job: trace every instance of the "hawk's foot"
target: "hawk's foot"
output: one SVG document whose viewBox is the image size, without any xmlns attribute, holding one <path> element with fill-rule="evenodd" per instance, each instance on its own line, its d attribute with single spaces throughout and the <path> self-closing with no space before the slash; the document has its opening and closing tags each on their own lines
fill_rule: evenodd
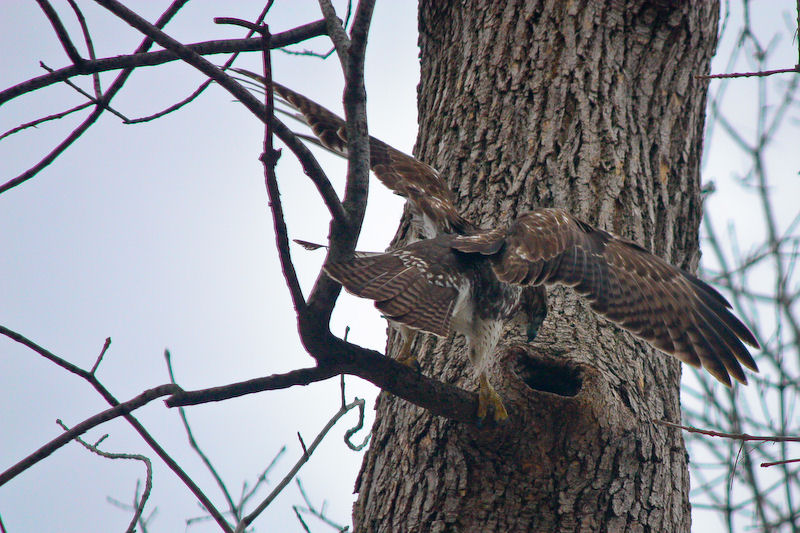
<svg viewBox="0 0 800 533">
<path fill-rule="evenodd" d="M 398 362 L 413 369 L 418 373 L 421 373 L 421 366 L 414 354 L 407 354 L 406 357 L 397 359 Z"/>
<path fill-rule="evenodd" d="M 507 412 L 498 393 L 494 389 L 486 377 L 485 373 L 481 373 L 479 380 L 480 384 L 479 395 L 478 413 L 477 413 L 479 425 L 482 425 L 491 410 L 495 424 L 505 423 L 509 417 Z"/>
<path fill-rule="evenodd" d="M 403 343 L 396 358 L 398 362 L 413 369 L 419 374 L 421 371 L 421 367 L 415 356 L 411 351 L 411 347 L 414 337 L 412 330 L 406 327 L 401 326 L 400 331 Z"/>
</svg>

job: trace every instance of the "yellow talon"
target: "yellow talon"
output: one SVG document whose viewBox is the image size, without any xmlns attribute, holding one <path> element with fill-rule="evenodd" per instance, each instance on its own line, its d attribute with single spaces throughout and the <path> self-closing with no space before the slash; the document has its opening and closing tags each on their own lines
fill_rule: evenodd
<svg viewBox="0 0 800 533">
<path fill-rule="evenodd" d="M 398 358 L 398 362 L 413 369 L 419 370 L 420 365 L 417 360 L 415 355 L 411 354 L 403 358 Z"/>
<path fill-rule="evenodd" d="M 491 406 L 494 422 L 499 424 L 507 421 L 509 417 L 507 411 L 504 406 L 501 398 L 489 382 L 485 373 L 481 373 L 479 380 L 480 386 L 479 391 L 478 420 L 482 423 L 485 419 Z"/>
<path fill-rule="evenodd" d="M 414 336 L 409 328 L 401 327 L 400 331 L 403 343 L 396 358 L 397 361 L 402 364 L 418 371 L 418 373 L 421 369 L 415 355 L 411 353 L 411 346 L 413 342 Z"/>
</svg>

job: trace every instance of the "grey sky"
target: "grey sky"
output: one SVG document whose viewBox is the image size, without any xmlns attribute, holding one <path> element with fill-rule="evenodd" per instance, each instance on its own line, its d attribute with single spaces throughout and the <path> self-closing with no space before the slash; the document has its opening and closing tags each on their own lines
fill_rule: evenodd
<svg viewBox="0 0 800 533">
<path fill-rule="evenodd" d="M 125 126 L 108 113 L 46 171 L 0 197 L 0 322 L 74 363 L 89 368 L 108 335 L 114 340 L 98 374 L 120 401 L 168 380 L 162 354 L 169 347 L 179 383 L 188 389 L 212 386 L 313 365 L 298 343 L 293 313 L 277 263 L 260 162 L 263 126 L 221 89 L 213 85 L 196 103 L 148 125 Z M 266 393 L 187 410 L 196 435 L 235 495 L 245 480 L 251 483 L 284 443 L 289 448 L 270 477 L 273 486 L 301 454 L 297 431 L 309 442 L 339 406 L 338 380 L 300 388 Z M 107 496 L 128 502 L 144 472 L 139 462 L 108 462 L 71 443 L 0 489 L 0 515 L 9 531 L 123 531 L 131 515 L 105 502 Z M 4 337 L 0 339 L 0 469 L 5 469 L 60 432 L 54 419 L 73 425 L 108 406 L 87 384 Z M 418 80 L 415 2 L 377 2 L 366 66 L 370 133 L 409 153 L 416 136 L 416 87 Z M 6 0 L 0 6 L 0 70 L 3 88 L 42 73 L 39 60 L 56 69 L 69 62 L 36 3 Z M 355 417 L 351 415 L 332 432 L 300 475 L 315 505 L 328 500 L 327 512 L 333 520 L 349 523 L 353 484 L 362 456 L 346 449 L 340 438 Z M 184 97 L 203 80 L 189 66 L 173 65 L 138 70 L 112 105 L 130 117 L 153 113 Z M 324 242 L 327 232 L 326 213 L 316 191 L 286 150 L 278 171 L 290 237 Z M 274 53 L 274 78 L 339 112 L 343 78 L 335 58 L 326 61 Z M 182 42 L 242 37 L 241 28 L 215 26 L 214 16 L 255 18 L 263 2 L 198 3 L 191 3 L 166 30 Z M 80 119 L 68 118 L 0 141 L 0 167 L 3 183 L 28 168 L 65 137 Z M 136 414 L 223 509 L 215 484 L 188 446 L 177 415 L 156 401 Z M 159 509 L 150 531 L 181 531 L 186 518 L 202 515 L 192 496 L 156 458 L 156 472 L 148 510 Z M 341 333 L 348 324 L 352 341 L 383 351 L 386 325 L 369 303 L 343 296 L 331 327 Z M 0 131 L 83 101 L 73 90 L 61 84 L 0 107 Z M 373 180 L 361 249 L 384 250 L 394 232 L 403 204 Z M 83 2 L 99 57 L 130 53 L 142 36 L 94 4 Z M 268 21 L 274 33 L 320 18 L 316 0 L 278 0 Z M 255 524 L 258 531 L 300 531 L 290 506 L 302 500 L 292 485 Z M 109 451 L 154 455 L 125 423 L 116 421 L 89 433 L 89 442 L 110 433 L 102 448 Z M 716 132 L 722 155 L 711 155 L 704 175 L 723 181 L 736 169 L 738 159 L 727 157 L 723 132 Z M 310 288 L 323 255 L 292 248 L 305 291 Z M 749 201 L 731 187 L 708 203 L 714 209 L 737 211 Z M 376 388 L 350 376 L 347 395 L 366 397 L 370 425 Z M 321 152 L 320 157 L 338 191 L 342 189 L 345 164 Z M 152 21 L 169 2 L 128 2 Z M 779 14 L 794 2 L 771 2 L 764 23 L 782 23 Z M 260 56 L 248 53 L 236 65 L 260 71 Z M 746 122 L 749 85 L 742 81 L 741 118 Z M 56 6 L 80 42 L 66 2 Z M 194 525 L 190 531 L 217 531 L 213 523 Z M 790 42 L 786 48 L 784 66 L 794 65 Z M 319 52 L 329 46 L 319 38 L 309 45 Z M 105 88 L 117 73 L 102 76 Z M 329 531 L 311 521 L 312 531 Z"/>
</svg>

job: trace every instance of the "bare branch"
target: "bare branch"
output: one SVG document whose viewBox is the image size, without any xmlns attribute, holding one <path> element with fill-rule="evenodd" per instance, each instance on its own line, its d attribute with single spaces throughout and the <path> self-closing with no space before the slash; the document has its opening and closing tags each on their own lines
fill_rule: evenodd
<svg viewBox="0 0 800 533">
<path fill-rule="evenodd" d="M 124 122 L 128 121 L 127 117 L 114 109 L 107 103 L 102 100 L 102 95 L 96 97 L 89 94 L 81 88 L 76 85 L 69 80 L 64 80 L 64 83 L 86 98 L 92 103 L 110 112 L 119 118 Z M 49 72 L 54 72 L 51 68 L 44 63 L 40 62 L 41 67 Z"/>
<path fill-rule="evenodd" d="M 52 440 L 27 457 L 17 463 L 0 474 L 0 487 L 17 475 L 44 459 L 63 446 L 78 436 L 95 427 L 112 419 L 124 416 L 157 398 L 178 392 L 181 388 L 173 384 L 167 384 L 147 390 L 127 402 L 119 403 L 115 406 L 85 420 Z"/>
<path fill-rule="evenodd" d="M 180 406 L 179 414 L 191 448 L 196 452 L 212 476 L 222 492 L 231 513 L 237 520 L 240 518 L 241 509 L 236 506 L 224 482 L 206 454 L 202 450 L 194 437 L 184 409 Z M 169 350 L 165 350 L 164 355 L 171 384 L 177 385 L 174 375 L 171 359 L 171 355 Z"/>
<path fill-rule="evenodd" d="M 298 430 L 297 435 L 298 439 L 305 456 L 309 456 L 308 450 L 302 437 L 299 431 Z"/>
<path fill-rule="evenodd" d="M 323 502 L 322 508 L 318 511 L 310 500 L 303 487 L 299 477 L 298 476 L 295 480 L 302 497 L 307 507 L 301 507 L 294 504 L 293 508 L 298 519 L 306 530 L 306 531 L 310 531 L 300 515 L 301 511 L 312 515 L 338 531 L 347 531 L 347 527 L 339 524 L 333 521 L 325 515 L 325 502 Z"/>
<path fill-rule="evenodd" d="M 472 425 L 476 423 L 477 394 L 438 381 L 420 374 L 414 370 L 378 352 L 345 342 L 329 334 L 315 341 L 329 345 L 330 353 L 320 357 L 326 362 L 318 366 L 249 380 L 224 386 L 192 391 L 181 391 L 164 401 L 167 406 L 172 407 L 201 404 L 269 390 L 281 389 L 299 385 L 306 385 L 345 373 L 360 377 L 397 396 L 428 410 L 433 414 Z"/>
<path fill-rule="evenodd" d="M 728 433 L 696 428 L 673 423 L 663 420 L 655 420 L 654 418 L 653 423 L 660 425 L 684 430 L 691 433 L 696 433 L 716 437 L 745 441 L 778 442 L 800 442 L 800 437 L 788 436 L 755 436 L 743 433 Z"/>
<path fill-rule="evenodd" d="M 126 420 L 139 434 L 142 438 L 198 499 L 224 532 L 231 532 L 232 530 L 221 514 L 198 486 L 152 436 L 136 418 L 127 411 L 123 410 L 122 415 Z M 22 344 L 63 368 L 81 377 L 91 384 L 96 391 L 114 408 L 121 404 L 97 379 L 95 375 L 72 364 L 57 356 L 21 335 L 0 325 L 0 333 Z M 170 384 L 161 387 L 172 387 L 170 393 L 180 392 L 180 388 Z"/>
<path fill-rule="evenodd" d="M 154 66 L 181 59 L 169 49 L 155 52 L 140 52 L 129 55 L 117 56 L 90 61 L 86 61 L 81 73 L 74 65 L 57 70 L 52 73 L 34 78 L 0 91 L 0 105 L 16 97 L 65 80 L 78 75 L 146 66 Z M 208 41 L 185 45 L 199 55 L 208 55 L 254 51 L 261 50 L 261 39 L 257 38 Z M 272 45 L 278 48 L 301 42 L 325 34 L 325 22 L 320 20 L 272 36 Z"/>
<path fill-rule="evenodd" d="M 133 69 L 125 69 L 118 76 L 98 103 L 96 108 L 69 136 L 38 163 L 22 174 L 0 186 L 0 194 L 24 182 L 33 177 L 50 164 L 89 128 L 98 119 L 112 99 L 123 86 Z M 156 26 L 163 27 L 181 8 L 187 0 L 175 0 L 157 21 Z M 134 53 L 144 53 L 154 44 L 149 38 L 145 38 Z"/>
<path fill-rule="evenodd" d="M 262 483 L 266 483 L 267 475 L 276 464 L 279 459 L 286 451 L 286 446 L 284 445 L 273 458 L 269 464 L 258 477 L 251 490 L 247 491 L 246 482 L 243 488 L 239 504 L 239 508 L 243 509 L 246 504 L 253 496 Z"/>
<path fill-rule="evenodd" d="M 254 97 L 248 90 L 207 60 L 186 46 L 178 42 L 114 0 L 96 0 L 102 5 L 155 41 L 159 44 L 211 78 L 235 97 L 262 121 L 266 120 L 266 107 Z M 292 133 L 283 123 L 273 117 L 272 122 L 273 131 L 293 152 L 302 154 L 302 158 L 298 156 L 306 169 L 313 168 L 314 172 L 323 174 L 313 178 L 318 187 L 324 187 L 324 183 L 327 179 L 311 153 Z M 341 209 L 336 209 L 329 197 L 323 196 L 334 214 L 334 221 Z M 261 46 L 261 38 L 257 39 Z M 305 165 L 311 163 L 311 168 Z"/>
<path fill-rule="evenodd" d="M 90 374 L 94 375 L 111 343 L 111 338 L 107 337 L 102 348 L 100 353 L 97 358 L 91 370 L 90 369 Z"/>
<path fill-rule="evenodd" d="M 343 27 L 341 19 L 339 19 L 333 6 L 329 0 L 319 0 L 319 5 L 325 21 L 328 34 L 333 43 L 338 56 L 346 74 L 347 71 L 347 64 L 349 60 L 348 51 L 350 44 L 350 40 Z"/>
<path fill-rule="evenodd" d="M 759 77 L 763 77 L 785 73 L 800 73 L 800 66 L 794 66 L 796 67 L 781 69 L 764 71 L 750 72 L 744 72 L 721 74 L 697 75 L 694 77 L 697 79 L 714 79 Z"/>
<path fill-rule="evenodd" d="M 74 439 L 90 451 L 102 457 L 114 460 L 121 459 L 137 460 L 144 463 L 146 470 L 146 478 L 144 491 L 141 496 L 135 504 L 135 513 L 126 531 L 128 533 L 133 533 L 141 517 L 152 488 L 152 481 L 153 473 L 151 460 L 147 457 L 140 454 L 112 453 L 101 450 L 98 448 L 100 441 L 93 445 L 88 444 L 79 437 L 75 435 Z M 56 422 L 67 432 L 71 431 L 60 419 Z M 136 491 L 138 494 L 138 482 Z"/>
<path fill-rule="evenodd" d="M 307 140 L 306 136 L 292 132 L 287 126 L 273 115 L 271 122 L 273 131 L 292 152 L 301 164 L 306 175 L 312 180 L 336 224 L 346 225 L 347 216 L 335 190 L 327 176 L 310 150 L 299 138 Z M 233 71 L 248 77 L 259 82 L 266 88 L 266 81 L 264 77 L 246 70 L 234 68 Z M 251 89 L 261 93 L 261 87 L 254 87 Z M 243 80 L 250 83 L 249 80 Z"/>
<path fill-rule="evenodd" d="M 295 370 L 282 374 L 277 374 L 253 379 L 228 385 L 191 391 L 183 391 L 167 399 L 164 403 L 169 407 L 186 406 L 221 401 L 249 394 L 271 390 L 277 390 L 299 385 L 306 385 L 327 379 L 341 373 L 340 369 L 334 365 L 327 365 Z"/>
<path fill-rule="evenodd" d="M 370 151 L 366 112 L 366 92 L 364 84 L 364 58 L 367 36 L 374 6 L 374 0 L 361 0 L 356 9 L 351 34 L 345 55 L 339 48 L 340 43 L 335 42 L 345 73 L 344 106 L 346 125 L 348 170 L 344 196 L 342 204 L 347 217 L 347 224 L 343 225 L 334 220 L 330 232 L 330 248 L 325 264 L 351 256 L 360 233 L 367 202 L 370 165 Z M 299 317 L 300 331 L 304 344 L 311 354 L 317 357 L 326 351 L 315 343 L 314 325 L 328 322 L 341 287 L 321 273 L 308 299 L 311 312 Z M 326 12 L 328 0 L 319 0 L 330 29 L 339 22 L 333 20 L 335 13 Z"/>
<path fill-rule="evenodd" d="M 48 0 L 36 0 L 39 5 L 42 9 L 53 27 L 54 30 L 67 55 L 76 67 L 81 70 L 85 61 L 80 55 L 72 42 L 66 29 L 60 19 L 57 13 Z"/>
<path fill-rule="evenodd" d="M 765 468 L 768 467 L 779 465 L 783 465 L 800 462 L 800 458 L 796 459 L 794 459 L 784 460 L 772 462 L 765 462 L 760 464 L 760 466 Z"/>
<path fill-rule="evenodd" d="M 352 436 L 363 428 L 364 424 L 365 405 L 365 401 L 357 398 L 354 402 L 358 403 L 359 415 L 357 422 L 353 427 L 346 430 L 343 438 L 346 445 L 352 450 L 358 452 L 365 448 L 369 442 L 372 434 L 368 432 L 361 444 L 355 445 L 351 440 Z"/>
<path fill-rule="evenodd" d="M 273 140 L 273 131 L 274 105 L 270 49 L 271 35 L 267 25 L 263 25 L 260 30 L 263 42 L 262 51 L 263 68 L 265 80 L 265 101 L 266 115 L 263 152 L 260 158 L 264 168 L 265 182 L 272 214 L 277 249 L 282 270 L 293 304 L 296 314 L 305 310 L 306 304 L 290 254 L 288 233 L 285 221 L 275 170 L 276 165 L 280 155 L 280 151 L 274 149 Z"/>
<path fill-rule="evenodd" d="M 94 47 L 85 17 L 77 4 L 74 0 L 67 0 L 70 6 L 75 14 L 82 31 L 90 60 L 95 60 L 96 58 Z M 102 90 L 99 73 L 96 72 L 92 73 L 95 96 L 99 99 L 102 94 Z M 85 65 L 85 60 L 82 61 Z"/>
<path fill-rule="evenodd" d="M 243 27 L 249 29 L 251 33 L 261 33 L 262 29 L 260 22 L 252 22 L 245 20 L 237 18 L 225 17 L 215 17 L 213 21 L 217 24 L 226 25 L 231 25 Z"/>
<path fill-rule="evenodd" d="M 0 140 L 6 137 L 14 134 L 26 129 L 37 126 L 45 122 L 62 118 L 68 115 L 91 106 L 93 102 L 86 102 L 62 112 L 49 115 L 20 125 L 7 131 L 0 135 Z"/>
<path fill-rule="evenodd" d="M 142 123 L 154 120 L 173 112 L 181 108 L 195 100 L 211 84 L 212 80 L 208 79 L 202 83 L 199 87 L 188 96 L 182 100 L 170 106 L 163 110 L 145 117 L 130 120 L 125 123 L 132 124 Z M 259 15 L 255 23 L 257 27 L 264 19 L 272 4 L 270 0 Z M 235 52 L 227 59 L 221 70 L 226 70 L 234 63 L 240 52 Z M 253 35 L 254 31 L 250 30 L 245 37 L 245 39 L 249 38 Z"/>
<path fill-rule="evenodd" d="M 278 494 L 284 489 L 302 467 L 306 463 L 327 434 L 340 419 L 352 409 L 357 406 L 357 400 L 347 405 L 340 408 L 322 429 L 308 448 L 298 434 L 303 450 L 303 454 L 298 460 L 292 468 L 276 486 L 270 494 L 249 514 L 238 523 L 235 532 L 238 533 L 243 532 L 263 510 L 267 508 Z"/>
<path fill-rule="evenodd" d="M 87 380 L 91 378 L 91 374 L 42 347 L 20 334 L 1 325 L 0 326 L 0 334 L 4 335 L 14 341 L 23 345 L 49 360 L 62 368 Z"/>
</svg>

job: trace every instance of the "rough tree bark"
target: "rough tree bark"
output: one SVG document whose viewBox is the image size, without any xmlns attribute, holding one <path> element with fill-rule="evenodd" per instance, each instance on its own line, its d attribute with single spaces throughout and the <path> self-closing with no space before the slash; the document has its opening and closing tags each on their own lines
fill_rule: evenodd
<svg viewBox="0 0 800 533">
<path fill-rule="evenodd" d="M 456 2 L 421 0 L 419 19 L 422 73 L 419 91 L 420 129 L 416 154 L 442 171 L 467 215 L 486 228 L 535 206 L 561 206 L 587 221 L 635 240 L 683 269 L 696 269 L 701 208 L 699 169 L 707 85 L 693 76 L 707 73 L 716 42 L 719 6 L 717 2 L 509 0 L 467 0 Z M 490 369 L 492 381 L 508 406 L 512 421 L 505 427 L 481 429 L 445 420 L 385 393 L 378 399 L 374 437 L 355 488 L 359 495 L 354 512 L 355 531 L 485 531 L 690 531 L 687 456 L 680 432 L 651 424 L 653 419 L 680 420 L 678 363 L 596 316 L 568 289 L 549 290 L 549 315 L 534 342 L 525 342 L 523 322 L 512 324 L 498 347 Z M 472 390 L 478 387 L 459 338 L 438 342 L 421 335 L 415 345 L 424 372 Z"/>
</svg>

